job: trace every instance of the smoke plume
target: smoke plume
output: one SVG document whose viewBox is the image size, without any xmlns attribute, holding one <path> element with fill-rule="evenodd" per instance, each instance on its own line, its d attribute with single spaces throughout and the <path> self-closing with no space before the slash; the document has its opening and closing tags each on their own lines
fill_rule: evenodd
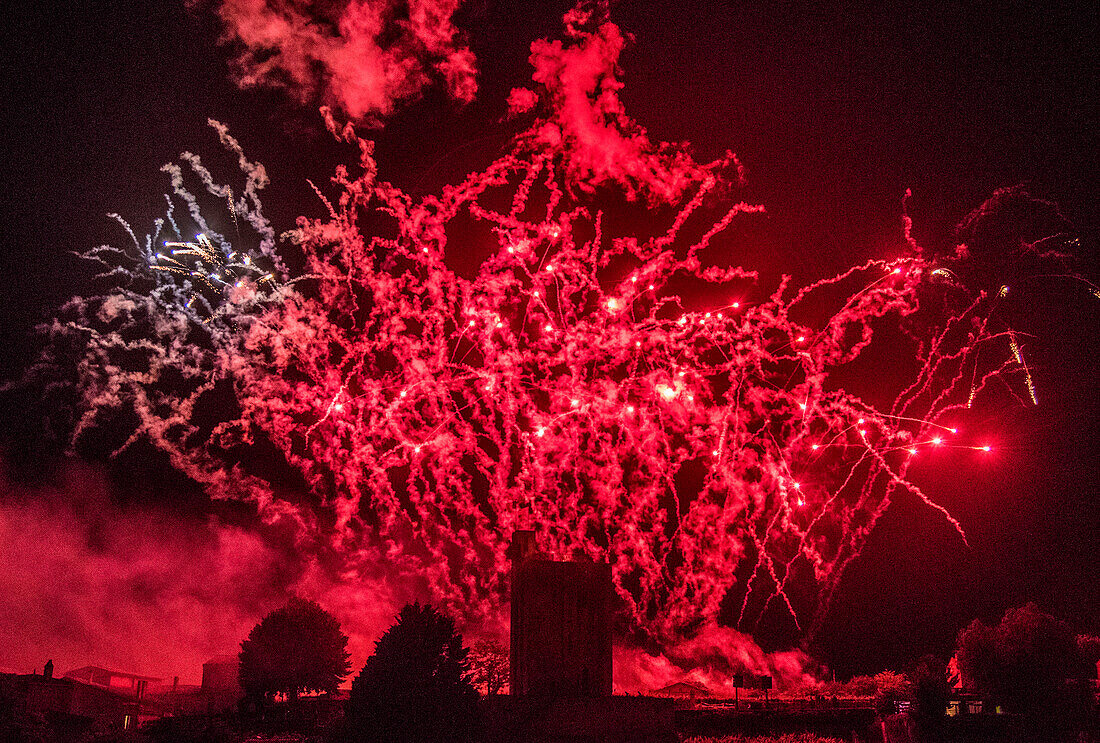
<svg viewBox="0 0 1100 743">
<path fill-rule="evenodd" d="M 0 481 L 0 560 L 6 567 L 0 574 L 0 636 L 20 639 L 4 645 L 0 668 L 13 672 L 39 671 L 52 658 L 60 674 L 79 666 L 92 665 L 168 679 L 178 675 L 183 683 L 199 683 L 202 663 L 215 655 L 236 654 L 250 629 L 267 613 L 295 594 L 314 599 L 337 617 L 348 636 L 354 669 L 360 667 L 402 603 L 413 598 L 396 592 L 382 574 L 342 583 L 316 556 L 292 553 L 260 529 L 231 525 L 212 519 L 188 519 L 163 509 L 120 506 L 105 475 L 90 466 L 73 463 L 66 466 L 52 486 L 28 488 Z"/>
<path fill-rule="evenodd" d="M 284 89 L 304 104 L 319 99 L 355 120 L 376 123 L 391 114 L 399 104 L 414 100 L 432 83 L 442 83 L 450 96 L 460 102 L 472 101 L 477 91 L 475 59 L 451 19 L 461 3 L 457 0 L 355 0 L 306 3 L 289 0 L 222 0 L 217 11 L 225 26 L 225 39 L 235 44 L 238 51 L 233 63 L 236 82 L 243 87 L 266 86 Z"/>
<path fill-rule="evenodd" d="M 813 665 L 810 658 L 800 650 L 766 652 L 749 636 L 730 628 L 711 624 L 704 627 L 697 635 L 666 650 L 664 654 L 654 655 L 635 647 L 616 647 L 614 653 L 616 693 L 649 693 L 673 683 L 687 681 L 704 687 L 717 697 L 734 696 L 733 678 L 734 674 L 752 674 L 756 676 L 771 676 L 776 688 L 795 688 L 816 685 L 817 681 L 807 670 Z"/>
<path fill-rule="evenodd" d="M 642 195 L 654 202 L 674 202 L 692 185 L 706 179 L 715 166 L 736 160 L 730 152 L 724 161 L 705 168 L 694 161 L 685 146 L 651 142 L 645 129 L 627 115 L 618 92 L 624 86 L 619 78 L 618 59 L 629 39 L 615 24 L 605 20 L 606 10 L 584 10 L 579 6 L 565 15 L 567 41 L 540 39 L 531 44 L 532 79 L 538 85 L 552 114 L 529 133 L 531 145 L 542 151 L 563 150 L 569 176 L 576 189 L 590 193 L 608 180 L 622 187 L 630 200 Z M 524 88 L 513 89 L 508 102 L 511 115 L 521 114 L 535 107 L 536 93 Z"/>
</svg>

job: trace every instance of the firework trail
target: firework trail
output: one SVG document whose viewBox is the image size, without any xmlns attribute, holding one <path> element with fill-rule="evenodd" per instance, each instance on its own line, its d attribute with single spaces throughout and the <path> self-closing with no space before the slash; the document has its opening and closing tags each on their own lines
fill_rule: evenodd
<svg viewBox="0 0 1100 743">
<path fill-rule="evenodd" d="M 214 497 L 250 501 L 267 520 L 291 522 L 302 549 L 326 553 L 350 583 L 384 564 L 471 623 L 497 617 L 505 590 L 506 544 L 515 528 L 534 528 L 550 555 L 610 561 L 627 628 L 671 647 L 718 621 L 724 601 L 735 606 L 736 626 L 751 631 L 764 613 L 778 607 L 804 630 L 818 620 L 842 574 L 896 494 L 913 493 L 964 535 L 956 519 L 906 477 L 912 456 L 935 446 L 989 447 L 956 434 L 949 420 L 996 377 L 1020 384 L 1017 358 L 981 367 L 975 353 L 989 338 L 990 300 L 983 294 L 946 317 L 920 302 L 937 283 L 960 294 L 957 273 L 929 261 L 910 238 L 900 258 L 873 261 L 798 289 L 786 277 L 769 290 L 754 271 L 723 263 L 711 246 L 733 222 L 763 209 L 728 198 L 743 175 L 734 156 L 699 165 L 684 149 L 654 142 L 623 112 L 614 71 L 624 36 L 607 20 L 572 10 L 566 41 L 533 44 L 536 89 L 513 91 L 512 108 L 536 116 L 510 153 L 456 185 L 418 201 L 378 178 L 372 145 L 324 111 L 331 133 L 360 149 L 358 174 L 340 168 L 323 218 L 301 218 L 288 239 L 306 267 L 296 280 L 289 277 L 258 199 L 267 177 L 218 123 L 213 124 L 247 176 L 242 199 L 216 183 L 196 155 L 166 169 L 196 231 L 183 232 L 172 213 L 130 251 L 105 247 L 90 252 L 114 287 L 100 296 L 73 299 L 46 330 L 54 343 L 31 374 L 75 390 L 74 443 L 123 410 L 133 422 L 115 449 L 147 438 Z M 878 340 L 883 330 L 916 372 L 884 408 L 844 388 L 845 369 Z M 664 224 L 650 235 L 624 232 L 595 196 L 597 186 L 614 189 Z M 471 220 L 493 244 L 475 276 L 465 279 L 447 265 L 450 251 L 470 251 L 455 226 Z M 192 178 L 228 206 L 220 221 L 244 223 L 249 237 L 232 242 L 208 225 L 185 181 Z M 302 493 L 275 482 L 261 461 L 276 458 L 296 473 Z M 60 350 L 76 345 L 82 357 L 75 369 Z M 362 226 L 386 223 L 372 235 Z"/>
</svg>

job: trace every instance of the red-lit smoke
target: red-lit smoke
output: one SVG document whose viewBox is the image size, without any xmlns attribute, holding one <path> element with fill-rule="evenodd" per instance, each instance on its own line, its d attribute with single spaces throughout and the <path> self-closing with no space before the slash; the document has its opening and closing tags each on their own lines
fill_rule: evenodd
<svg viewBox="0 0 1100 743">
<path fill-rule="evenodd" d="M 499 624 L 507 569 L 505 547 L 514 529 L 533 526 L 550 555 L 610 561 L 628 627 L 645 634 L 689 665 L 721 644 L 752 649 L 716 625 L 725 604 L 739 628 L 750 630 L 766 611 L 783 611 L 802 629 L 815 618 L 895 493 L 912 492 L 960 530 L 953 518 L 905 477 L 911 456 L 934 445 L 983 446 L 951 431 L 951 412 L 969 404 L 991 377 L 1020 371 L 1010 354 L 974 355 L 977 346 L 1005 342 L 986 331 L 987 298 L 979 295 L 950 317 L 921 309 L 920 298 L 937 277 L 906 230 L 894 255 L 796 289 L 785 278 L 772 287 L 713 248 L 733 222 L 763 208 L 726 198 L 743 174 L 733 156 L 699 165 L 684 148 L 653 142 L 622 110 L 615 67 L 624 38 L 614 24 L 573 12 L 567 40 L 533 44 L 535 90 L 512 92 L 512 112 L 534 111 L 538 117 L 509 154 L 438 195 L 415 200 L 379 178 L 371 145 L 325 112 L 332 133 L 360 148 L 359 170 L 339 169 L 322 219 L 300 218 L 293 238 L 307 268 L 288 277 L 256 194 L 267 178 L 218 124 L 223 143 L 238 155 L 248 183 L 232 209 L 261 239 L 250 258 L 272 273 L 275 289 L 217 268 L 208 280 L 221 288 L 195 303 L 195 282 L 154 270 L 163 241 L 195 238 L 171 213 L 146 241 L 91 252 L 119 282 L 107 295 L 71 300 L 48 330 L 57 349 L 81 341 L 81 361 L 74 367 L 52 349 L 31 375 L 70 374 L 82 414 L 72 434 L 76 442 L 122 410 L 135 421 L 119 448 L 147 438 L 214 497 L 252 501 L 267 521 L 292 524 L 299 549 L 337 572 L 346 587 L 297 585 L 351 615 L 369 601 L 359 582 L 383 580 L 441 603 L 466 621 Z M 898 374 L 882 374 L 873 400 L 842 386 L 844 371 L 884 337 L 909 379 L 885 395 Z M 172 167 L 173 189 L 197 228 L 226 252 L 246 250 L 206 224 L 181 168 Z M 648 206 L 648 227 L 632 231 L 596 198 L 609 189 Z M 448 266 L 448 254 L 488 251 L 476 275 L 466 279 Z M 350 113 L 385 112 L 402 88 L 366 103 L 340 102 Z M 207 192 L 230 198 L 192 154 L 183 158 Z M 256 462 L 282 459 L 305 485 L 289 486 Z M 797 667 L 798 657 L 760 658 L 745 650 L 745 668 Z M 222 13 L 242 12 L 247 5 L 230 1 Z M 330 49 L 309 26 L 316 48 Z"/>
<path fill-rule="evenodd" d="M 93 664 L 157 676 L 180 675 L 184 683 L 198 683 L 202 663 L 214 655 L 233 653 L 259 615 L 282 597 L 292 576 L 285 558 L 252 531 L 215 523 L 187 523 L 160 509 L 122 508 L 113 502 L 106 479 L 89 466 L 66 467 L 54 485 L 31 488 L 0 480 L 5 499 L 0 508 L 0 591 L 5 598 L 0 609 L 0 635 L 5 636 L 4 671 L 28 673 L 53 658 L 60 674 L 78 666 Z"/>
<path fill-rule="evenodd" d="M 395 580 L 381 563 L 349 580 L 317 553 L 310 553 L 263 528 L 227 523 L 224 519 L 188 517 L 173 510 L 170 504 L 121 504 L 116 488 L 99 469 L 72 461 L 55 472 L 51 483 L 29 486 L 0 477 L 0 559 L 6 567 L 0 574 L 0 636 L 11 639 L 0 656 L 0 672 L 29 673 L 53 658 L 59 674 L 89 664 L 162 678 L 167 685 L 175 675 L 185 684 L 199 684 L 202 664 L 213 656 L 238 653 L 241 642 L 258 620 L 293 594 L 307 595 L 322 601 L 350 637 L 349 650 L 358 668 L 373 651 L 373 644 L 403 604 L 428 595 L 420 588 Z M 500 632 L 500 626 L 484 628 L 486 632 Z"/>
<path fill-rule="evenodd" d="M 243 88 L 261 85 L 282 88 L 304 103 L 319 97 L 353 119 L 375 121 L 390 115 L 398 104 L 417 98 L 423 89 L 438 80 L 457 101 L 470 102 L 477 91 L 475 59 L 451 21 L 460 0 L 413 0 L 409 2 L 349 0 L 307 4 L 288 0 L 219 0 L 218 13 L 225 26 L 225 36 L 237 52 L 234 62 L 236 80 Z"/>
</svg>

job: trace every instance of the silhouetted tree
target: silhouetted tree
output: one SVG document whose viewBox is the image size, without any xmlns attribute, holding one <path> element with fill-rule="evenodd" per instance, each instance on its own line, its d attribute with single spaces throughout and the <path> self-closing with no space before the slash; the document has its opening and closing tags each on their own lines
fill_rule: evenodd
<svg viewBox="0 0 1100 743">
<path fill-rule="evenodd" d="M 913 701 L 912 716 L 924 738 L 931 740 L 938 740 L 950 693 L 947 663 L 935 655 L 925 655 L 914 667 L 908 675 Z"/>
<path fill-rule="evenodd" d="M 452 620 L 429 605 L 414 603 L 404 607 L 397 616 L 397 620 L 376 643 L 375 651 L 353 683 L 345 714 L 343 736 L 345 740 L 378 743 L 455 743 L 476 740 L 479 732 L 478 695 L 468 680 L 468 653 Z"/>
<path fill-rule="evenodd" d="M 342 632 L 336 619 L 314 602 L 292 597 L 286 605 L 269 613 L 255 626 L 241 646 L 239 673 L 240 684 L 248 697 L 255 700 L 269 700 L 274 694 L 284 693 L 293 700 L 302 692 L 315 691 L 333 693 L 350 671 L 347 636 Z"/>
<path fill-rule="evenodd" d="M 1064 689 L 1066 679 L 1081 678 L 1088 670 L 1074 633 L 1067 624 L 1039 610 L 1033 602 L 1022 607 L 1008 610 L 998 625 L 990 626 L 977 619 L 959 634 L 957 650 L 957 664 L 964 687 L 990 697 L 1004 704 L 1009 711 L 1028 712 L 1053 709 Z"/>
<path fill-rule="evenodd" d="M 475 687 L 483 689 L 487 695 L 494 695 L 502 691 L 509 680 L 509 651 L 497 642 L 483 640 L 474 644 L 470 651 L 469 660 L 471 670 L 470 679 Z"/>
</svg>

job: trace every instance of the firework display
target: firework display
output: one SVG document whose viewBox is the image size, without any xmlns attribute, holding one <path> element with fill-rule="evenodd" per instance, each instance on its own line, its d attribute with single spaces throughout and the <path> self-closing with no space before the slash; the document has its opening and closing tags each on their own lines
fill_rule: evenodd
<svg viewBox="0 0 1100 743">
<path fill-rule="evenodd" d="M 189 227 L 170 213 L 134 251 L 100 248 L 87 255 L 104 266 L 109 291 L 69 302 L 48 330 L 55 344 L 81 343 L 82 361 L 70 377 L 80 411 L 70 431 L 75 445 L 104 419 L 125 410 L 132 422 L 114 451 L 147 439 L 214 497 L 253 502 L 265 519 L 291 524 L 301 544 L 324 550 L 351 582 L 383 563 L 469 622 L 497 615 L 506 592 L 506 544 L 516 528 L 533 528 L 550 556 L 609 561 L 626 626 L 668 645 L 688 637 L 733 605 L 732 624 L 749 632 L 767 611 L 784 611 L 801 630 L 818 619 L 840 577 L 896 494 L 910 492 L 966 537 L 953 516 L 906 476 L 911 462 L 929 447 L 960 447 L 984 457 L 992 446 L 957 429 L 952 414 L 974 404 L 992 378 L 1036 396 L 1016 334 L 989 324 L 998 296 L 967 289 L 953 270 L 934 264 L 900 228 L 895 254 L 798 288 L 786 276 L 773 284 L 729 258 L 730 226 L 764 209 L 730 198 L 744 174 L 734 157 L 699 165 L 682 148 L 653 143 L 620 107 L 613 67 L 624 39 L 610 22 L 588 30 L 574 17 L 568 41 L 534 47 L 538 90 L 513 93 L 537 118 L 503 158 L 436 195 L 417 200 L 379 178 L 371 144 L 325 111 L 331 133 L 360 149 L 358 169 L 339 168 L 322 218 L 301 218 L 286 243 L 302 267 L 292 278 L 257 198 L 267 179 L 220 124 L 213 124 L 247 176 L 243 199 L 217 183 L 194 154 L 169 169 L 175 201 L 187 207 Z M 872 395 L 854 392 L 852 367 L 883 342 L 911 377 L 890 391 L 895 375 L 882 375 Z M 223 208 L 216 222 L 184 184 L 193 177 Z M 298 479 L 276 483 L 260 461 L 275 458 Z M 455 254 L 485 256 L 470 277 L 453 268 Z M 939 292 L 965 298 L 957 312 L 925 300 Z M 47 354 L 33 373 L 56 374 L 57 359 Z M 588 78 L 561 74 L 566 65 L 596 68 Z M 608 188 L 622 198 L 601 206 Z"/>
</svg>

